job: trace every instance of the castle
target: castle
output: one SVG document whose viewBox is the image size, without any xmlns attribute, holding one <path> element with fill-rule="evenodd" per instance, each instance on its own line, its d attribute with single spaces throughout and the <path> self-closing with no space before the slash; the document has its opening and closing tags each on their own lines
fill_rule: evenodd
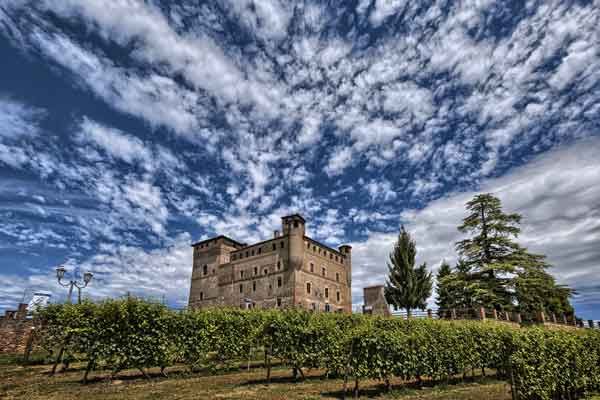
<svg viewBox="0 0 600 400">
<path fill-rule="evenodd" d="M 282 234 L 276 231 L 271 239 L 249 245 L 241 243 L 223 235 L 193 244 L 193 267 L 189 300 L 189 307 L 194 308 L 217 306 L 230 306 L 246 308 L 274 308 L 297 307 L 315 311 L 334 312 L 351 312 L 351 247 L 347 245 L 340 246 L 337 251 L 304 235 L 306 222 L 301 215 L 295 214 L 282 217 Z"/>
</svg>

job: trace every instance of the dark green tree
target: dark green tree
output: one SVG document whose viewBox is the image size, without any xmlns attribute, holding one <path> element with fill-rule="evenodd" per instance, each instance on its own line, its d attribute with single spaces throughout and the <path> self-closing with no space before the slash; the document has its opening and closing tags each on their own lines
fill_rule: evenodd
<svg viewBox="0 0 600 400">
<path fill-rule="evenodd" d="M 402 227 L 393 250 L 390 254 L 388 265 L 389 273 L 385 288 L 385 296 L 388 303 L 394 306 L 395 309 L 402 308 L 407 309 L 407 314 L 410 318 L 412 309 L 419 309 L 424 310 L 426 307 L 426 302 L 432 291 L 432 275 L 427 269 L 426 263 L 421 264 L 419 267 L 415 267 L 416 254 L 417 252 L 415 243 L 408 232 Z"/>
<path fill-rule="evenodd" d="M 451 305 L 452 301 L 452 295 L 449 284 L 450 280 L 446 278 L 452 275 L 452 269 L 448 263 L 444 260 L 441 264 L 439 269 L 436 275 L 436 293 L 437 295 L 436 304 L 439 309 L 447 310 L 453 307 Z"/>
<path fill-rule="evenodd" d="M 570 291 L 565 292 L 566 288 L 557 286 L 552 277 L 545 271 L 549 266 L 543 255 L 529 253 L 526 248 L 522 247 L 515 241 L 520 233 L 521 216 L 515 213 L 509 214 L 503 212 L 500 200 L 491 194 L 479 194 L 465 205 L 469 213 L 458 230 L 471 236 L 455 244 L 466 270 L 468 270 L 465 282 L 469 287 L 470 303 L 488 308 L 511 309 L 520 304 L 519 299 L 523 300 L 523 307 L 528 308 L 535 307 L 544 309 L 549 307 L 550 300 L 563 304 L 557 308 L 564 307 L 565 293 L 567 304 Z M 553 293 L 553 297 L 545 297 L 547 301 L 542 304 L 539 299 L 544 298 L 540 293 Z"/>
<path fill-rule="evenodd" d="M 514 278 L 515 296 L 519 306 L 519 310 L 523 313 L 534 313 L 542 309 L 549 313 L 553 313 L 557 315 L 563 314 L 572 315 L 574 310 L 570 303 L 569 298 L 575 292 L 571 289 L 562 285 L 557 285 L 553 276 L 543 270 L 525 270 Z"/>
</svg>

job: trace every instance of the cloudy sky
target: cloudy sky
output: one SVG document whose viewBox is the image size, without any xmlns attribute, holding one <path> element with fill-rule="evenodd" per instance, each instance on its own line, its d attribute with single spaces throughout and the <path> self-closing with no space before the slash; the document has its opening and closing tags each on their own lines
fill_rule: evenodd
<svg viewBox="0 0 600 400">
<path fill-rule="evenodd" d="M 441 260 L 456 261 L 453 243 L 461 238 L 456 228 L 464 214 L 464 203 L 478 192 L 493 192 L 501 198 L 507 211 L 523 214 L 522 244 L 547 256 L 559 281 L 575 288 L 579 293 L 573 300 L 580 316 L 600 319 L 600 16 L 600 1 L 461 1 L 351 0 L 328 1 L 228 0 L 205 2 L 172 2 L 125 0 L 2 0 L 0 12 L 0 309 L 13 308 L 23 295 L 41 289 L 52 291 L 56 300 L 66 293 L 54 281 L 54 268 L 60 264 L 93 271 L 96 277 L 87 293 L 95 298 L 132 293 L 166 300 L 175 307 L 186 304 L 191 270 L 190 242 L 223 233 L 244 242 L 268 238 L 286 213 L 299 212 L 307 218 L 309 235 L 332 246 L 353 244 L 354 303 L 362 303 L 362 286 L 384 282 L 386 258 L 401 223 L 416 236 L 420 260 L 436 270 Z"/>
</svg>

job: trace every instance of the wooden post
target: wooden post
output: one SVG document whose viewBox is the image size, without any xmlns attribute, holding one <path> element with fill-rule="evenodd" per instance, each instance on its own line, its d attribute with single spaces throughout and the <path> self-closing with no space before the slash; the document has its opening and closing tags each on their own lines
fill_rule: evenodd
<svg viewBox="0 0 600 400">
<path fill-rule="evenodd" d="M 485 320 L 486 318 L 485 308 L 484 307 L 480 307 L 479 312 L 479 319 L 481 320 Z"/>
<path fill-rule="evenodd" d="M 551 313 L 551 319 L 553 323 L 557 323 L 557 319 L 555 313 Z"/>
<path fill-rule="evenodd" d="M 432 315 L 432 311 L 431 309 L 427 309 L 427 317 L 431 319 L 433 317 Z"/>
<path fill-rule="evenodd" d="M 25 348 L 23 359 L 23 364 L 25 365 L 28 363 L 30 355 L 32 350 L 35 332 L 35 327 L 32 326 L 28 335 Z"/>
<path fill-rule="evenodd" d="M 457 318 L 456 310 L 457 309 L 453 308 L 451 310 L 451 318 L 452 320 L 456 320 Z"/>
<path fill-rule="evenodd" d="M 520 313 L 516 313 L 515 316 L 515 321 L 520 324 L 522 323 L 522 318 Z"/>
<path fill-rule="evenodd" d="M 498 314 L 496 309 L 493 309 L 492 311 L 494 320 L 498 320 Z"/>
<path fill-rule="evenodd" d="M 504 312 L 505 316 L 505 320 L 510 322 L 511 318 L 510 317 L 510 313 L 507 311 Z"/>
<path fill-rule="evenodd" d="M 537 314 L 537 318 L 538 322 L 542 323 L 543 324 L 545 323 L 546 319 L 544 311 L 539 311 Z"/>
</svg>

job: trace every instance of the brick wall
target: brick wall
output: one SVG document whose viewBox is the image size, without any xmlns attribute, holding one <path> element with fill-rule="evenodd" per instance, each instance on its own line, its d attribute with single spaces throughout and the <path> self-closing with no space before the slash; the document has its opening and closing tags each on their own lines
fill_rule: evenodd
<svg viewBox="0 0 600 400">
<path fill-rule="evenodd" d="M 0 317 L 0 353 L 21 354 L 25 352 L 27 345 L 33 332 L 34 323 L 31 319 L 27 319 L 27 304 L 20 304 L 18 311 L 6 311 L 4 317 Z"/>
</svg>

